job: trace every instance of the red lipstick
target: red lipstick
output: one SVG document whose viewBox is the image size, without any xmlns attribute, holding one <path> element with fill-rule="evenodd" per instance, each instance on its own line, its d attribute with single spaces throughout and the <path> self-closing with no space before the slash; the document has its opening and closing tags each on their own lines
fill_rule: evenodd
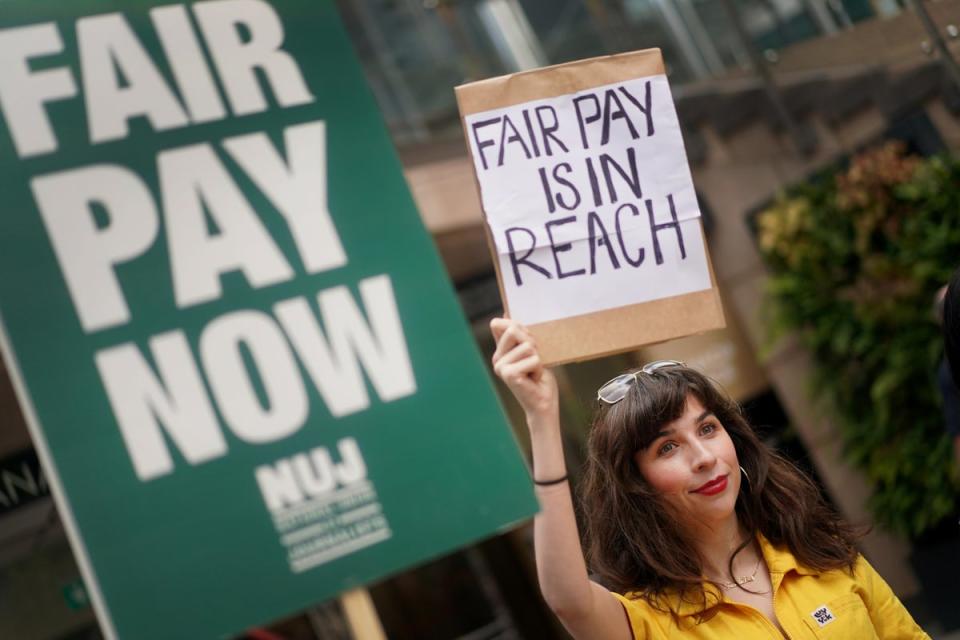
<svg viewBox="0 0 960 640">
<path fill-rule="evenodd" d="M 697 493 L 710 496 L 718 494 L 725 490 L 728 482 L 727 475 L 722 475 L 706 483 L 692 492 Z"/>
</svg>

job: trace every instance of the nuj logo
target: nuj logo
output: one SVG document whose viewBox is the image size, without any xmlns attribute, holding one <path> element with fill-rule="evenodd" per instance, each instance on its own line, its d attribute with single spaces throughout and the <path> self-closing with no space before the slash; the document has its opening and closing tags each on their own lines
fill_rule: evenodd
<svg viewBox="0 0 960 640">
<path fill-rule="evenodd" d="M 328 448 L 321 447 L 280 460 L 272 464 L 257 467 L 255 475 L 266 505 L 271 512 L 281 511 L 304 502 L 362 482 L 367 479 L 367 469 L 355 438 L 344 438 L 337 443 L 339 462 L 335 462 Z"/>
</svg>

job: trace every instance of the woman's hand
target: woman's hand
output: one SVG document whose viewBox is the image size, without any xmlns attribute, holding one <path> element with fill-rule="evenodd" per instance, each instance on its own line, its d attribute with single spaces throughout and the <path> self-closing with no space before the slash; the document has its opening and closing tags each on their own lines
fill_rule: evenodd
<svg viewBox="0 0 960 640">
<path fill-rule="evenodd" d="M 525 411 L 528 423 L 532 430 L 538 425 L 556 423 L 558 419 L 557 383 L 552 373 L 543 366 L 533 338 L 523 326 L 510 319 L 496 318 L 491 321 L 491 330 L 497 344 L 492 360 L 494 372 L 509 388 Z"/>
</svg>

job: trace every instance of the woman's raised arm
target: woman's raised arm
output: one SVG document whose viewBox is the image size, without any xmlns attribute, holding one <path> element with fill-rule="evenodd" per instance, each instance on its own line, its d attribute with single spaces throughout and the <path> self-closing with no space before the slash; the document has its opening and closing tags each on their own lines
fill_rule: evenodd
<svg viewBox="0 0 960 640">
<path fill-rule="evenodd" d="M 626 640 L 633 638 L 625 611 L 613 595 L 603 587 L 589 580 L 577 529 L 569 483 L 564 481 L 536 487 L 541 509 L 534 522 L 534 536 L 536 563 L 541 591 L 548 605 L 575 638 Z M 532 443 L 534 480 L 542 483 L 563 478 L 567 475 L 561 439 L 557 385 L 554 375 L 543 366 L 533 338 L 525 328 L 510 319 L 496 318 L 490 324 L 497 346 L 492 360 L 495 373 L 511 390 L 525 412 Z"/>
</svg>

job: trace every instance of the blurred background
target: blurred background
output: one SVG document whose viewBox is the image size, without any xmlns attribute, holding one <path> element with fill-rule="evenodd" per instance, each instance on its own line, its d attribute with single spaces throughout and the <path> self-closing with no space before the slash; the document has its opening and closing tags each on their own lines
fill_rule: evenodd
<svg viewBox="0 0 960 640">
<path fill-rule="evenodd" d="M 836 0 L 337 0 L 337 4 L 396 146 L 407 180 L 487 361 L 494 347 L 486 323 L 502 310 L 453 91 L 458 84 L 565 61 L 658 46 L 665 57 L 727 317 L 728 329 L 558 370 L 569 468 L 576 483 L 597 386 L 622 370 L 660 357 L 682 359 L 724 384 L 769 442 L 815 475 L 828 499 L 850 520 L 874 525 L 862 550 L 934 638 L 960 638 L 960 611 L 953 592 L 960 569 L 957 454 L 960 449 L 945 423 L 937 370 L 943 353 L 933 298 L 960 261 L 960 71 L 960 1 Z M 478 640 L 567 637 L 539 598 L 529 524 L 370 587 L 370 593 L 386 637 L 404 640 Z M 5 372 L 1 372 L 0 391 L 0 639 L 80 639 L 101 637 Z M 330 601 L 248 634 L 249 638 L 336 640 L 353 638 L 341 604 Z M 523 418 L 504 389 L 500 390 L 522 449 L 528 446 Z"/>
</svg>

